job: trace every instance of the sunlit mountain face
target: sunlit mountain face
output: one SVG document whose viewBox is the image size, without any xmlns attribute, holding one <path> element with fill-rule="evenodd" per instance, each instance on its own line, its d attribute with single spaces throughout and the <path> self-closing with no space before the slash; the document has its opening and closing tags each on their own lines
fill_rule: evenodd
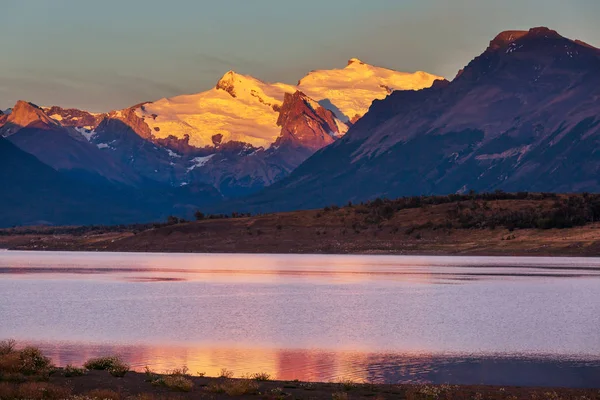
<svg viewBox="0 0 600 400">
<path fill-rule="evenodd" d="M 0 133 L 21 148 L 56 169 L 66 171 L 81 178 L 91 179 L 98 177 L 114 182 L 139 187 L 152 183 L 173 187 L 199 184 L 212 186 L 226 198 L 252 193 L 283 178 L 313 153 L 342 137 L 353 123 L 366 113 L 373 100 L 384 98 L 395 90 L 418 89 L 430 86 L 438 77 L 422 72 L 406 73 L 369 65 L 357 59 L 351 59 L 345 68 L 310 72 L 296 84 L 269 83 L 229 70 L 209 91 L 138 104 L 126 109 L 103 113 L 57 107 L 40 107 L 24 101 L 19 101 L 10 114 L 0 116 Z"/>
<path fill-rule="evenodd" d="M 436 81 L 432 87 L 418 91 L 396 91 L 383 100 L 375 101 L 367 113 L 351 127 L 346 135 L 299 166 L 289 177 L 244 203 L 248 210 L 290 210 L 299 207 L 316 208 L 335 203 L 356 202 L 382 197 L 462 193 L 472 190 L 483 192 L 502 190 L 506 191 L 593 192 L 600 190 L 597 171 L 600 167 L 597 156 L 598 136 L 600 50 L 581 41 L 569 39 L 548 28 L 541 27 L 523 31 L 502 32 L 490 42 L 489 46 L 462 69 L 452 81 Z"/>
</svg>

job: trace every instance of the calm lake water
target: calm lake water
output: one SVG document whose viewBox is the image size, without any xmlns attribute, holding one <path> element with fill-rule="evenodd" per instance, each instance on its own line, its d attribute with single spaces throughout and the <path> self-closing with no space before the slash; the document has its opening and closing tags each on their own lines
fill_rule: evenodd
<svg viewBox="0 0 600 400">
<path fill-rule="evenodd" d="M 202 371 L 214 376 L 223 367 L 234 371 L 237 376 L 250 372 L 266 371 L 276 378 L 325 381 L 347 378 L 359 381 L 456 383 L 590 387 L 600 386 L 600 259 L 491 257 L 436 257 L 285 255 L 238 255 L 24 252 L 1 251 L 0 256 L 0 338 L 11 338 L 41 346 L 57 364 L 80 363 L 93 356 L 119 353 L 140 371 L 146 364 L 159 371 L 185 365 L 193 372 Z"/>
</svg>

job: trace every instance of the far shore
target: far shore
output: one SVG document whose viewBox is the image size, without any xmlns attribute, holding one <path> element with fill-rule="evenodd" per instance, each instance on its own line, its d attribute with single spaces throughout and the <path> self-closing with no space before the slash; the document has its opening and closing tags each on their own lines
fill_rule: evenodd
<svg viewBox="0 0 600 400">
<path fill-rule="evenodd" d="M 314 254 L 379 255 L 467 256 L 600 257 L 600 222 L 581 227 L 545 230 L 527 229 L 510 231 L 506 229 L 481 229 L 421 230 L 418 236 L 405 234 L 399 235 L 364 233 L 341 236 L 333 227 L 296 227 L 288 233 L 260 224 L 256 227 L 252 218 L 230 221 L 207 221 L 186 223 L 135 233 L 129 231 L 76 234 L 72 233 L 50 234 L 42 232 L 36 233 L 16 233 L 0 235 L 0 249 L 28 251 L 119 252 L 179 253 Z M 252 230 L 261 231 L 260 235 L 249 235 L 247 225 L 254 225 Z M 315 234 L 323 229 L 323 235 Z"/>
<path fill-rule="evenodd" d="M 113 226 L 29 227 L 0 229 L 0 248 L 17 250 L 206 253 L 326 254 L 462 255 L 513 256 L 600 256 L 600 208 L 600 196 L 581 194 L 571 195 L 515 193 L 480 194 L 405 198 L 393 200 L 378 199 L 371 202 L 341 207 L 333 206 L 318 210 L 309 210 L 249 216 L 245 214 L 219 215 L 205 215 L 197 212 L 197 221 L 187 221 L 174 217 L 163 223 Z"/>
</svg>

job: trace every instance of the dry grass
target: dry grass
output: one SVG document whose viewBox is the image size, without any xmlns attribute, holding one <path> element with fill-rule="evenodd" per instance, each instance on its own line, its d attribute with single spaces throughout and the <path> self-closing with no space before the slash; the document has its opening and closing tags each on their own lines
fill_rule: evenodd
<svg viewBox="0 0 600 400">
<path fill-rule="evenodd" d="M 63 373 L 65 377 L 74 377 L 81 376 L 85 375 L 86 371 L 86 369 L 78 367 L 76 367 L 70 364 L 68 364 L 64 369 Z"/>
<path fill-rule="evenodd" d="M 184 392 L 188 392 L 192 390 L 194 386 L 194 384 L 192 380 L 184 376 L 179 375 L 171 376 L 170 375 L 162 377 L 161 382 L 162 385 L 172 390 Z"/>
<path fill-rule="evenodd" d="M 175 391 L 188 392 L 192 390 L 194 386 L 194 382 L 189 377 L 189 369 L 185 366 L 167 371 L 165 375 L 159 375 L 155 373 L 146 365 L 145 371 L 146 377 L 146 381 L 150 381 L 153 386 L 163 386 Z"/>
<path fill-rule="evenodd" d="M 237 396 L 257 394 L 259 389 L 259 385 L 256 381 L 249 379 L 233 379 L 227 378 L 219 382 L 215 382 L 206 387 L 206 390 L 212 393 L 224 393 L 230 396 Z"/>
<path fill-rule="evenodd" d="M 348 393 L 344 392 L 336 392 L 332 393 L 332 400 L 348 400 Z"/>
<path fill-rule="evenodd" d="M 66 387 L 54 385 L 46 382 L 29 382 L 18 384 L 4 382 L 0 382 L 0 399 L 16 399 L 39 400 L 60 400 L 69 398 L 71 394 L 71 390 Z"/>
</svg>

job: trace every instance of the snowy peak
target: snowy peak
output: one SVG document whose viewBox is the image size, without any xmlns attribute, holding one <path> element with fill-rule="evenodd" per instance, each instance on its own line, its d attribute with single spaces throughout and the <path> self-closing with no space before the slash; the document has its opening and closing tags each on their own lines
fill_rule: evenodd
<svg viewBox="0 0 600 400">
<path fill-rule="evenodd" d="M 223 76 L 217 83 L 215 87 L 218 90 L 223 90 L 230 94 L 234 98 L 236 97 L 235 88 L 235 83 L 242 83 L 242 77 L 235 73 L 235 72 L 231 70 L 226 73 Z"/>
<path fill-rule="evenodd" d="M 280 83 L 267 83 L 251 76 L 228 71 L 219 79 L 214 88 L 205 92 L 162 99 L 136 108 L 136 115 L 143 120 L 154 138 L 162 140 L 171 136 L 182 139 L 189 135 L 189 145 L 201 148 L 214 146 L 212 138 L 218 135 L 224 144 L 231 141 L 244 142 L 256 147 L 269 148 L 281 134 L 277 122 L 285 95 L 300 91 L 313 102 L 333 112 L 338 120 L 346 122 L 358 119 L 367 112 L 373 100 L 384 98 L 394 90 L 422 89 L 431 86 L 438 77 L 424 72 L 406 73 L 370 65 L 354 57 L 344 69 L 322 70 L 312 71 L 295 85 Z"/>
<path fill-rule="evenodd" d="M 444 78 L 420 71 L 413 73 L 401 72 L 368 64 L 357 58 L 353 58 L 348 61 L 347 66 L 342 69 L 320 70 L 312 71 L 298 82 L 298 89 L 317 101 L 327 101 L 332 104 L 337 117 L 345 121 L 355 121 L 366 113 L 374 100 L 384 98 L 395 90 L 418 90 L 430 87 L 434 81 Z"/>
<path fill-rule="evenodd" d="M 357 58 L 352 58 L 348 61 L 347 66 L 347 67 L 353 65 L 353 64 L 360 65 L 365 65 L 365 63 L 359 59 Z"/>
<path fill-rule="evenodd" d="M 30 126 L 34 126 L 39 129 L 52 129 L 61 126 L 58 122 L 48 116 L 41 108 L 34 104 L 25 101 L 19 100 L 13 108 L 12 111 L 5 120 L 2 130 L 2 135 L 7 136 L 11 135 L 23 128 Z"/>
</svg>

